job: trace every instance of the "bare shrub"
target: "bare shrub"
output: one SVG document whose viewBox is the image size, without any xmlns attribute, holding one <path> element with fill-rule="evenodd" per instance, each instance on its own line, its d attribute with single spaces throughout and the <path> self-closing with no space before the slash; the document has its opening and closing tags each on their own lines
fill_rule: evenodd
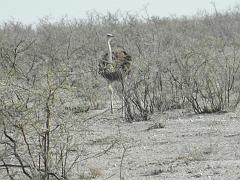
<svg viewBox="0 0 240 180">
<path fill-rule="evenodd" d="M 51 23 L 47 19 L 43 19 L 35 27 L 24 25 L 18 22 L 4 22 L 0 27 L 0 89 L 1 151 L 0 166 L 4 168 L 4 177 L 11 179 L 29 178 L 51 179 L 72 178 L 77 176 L 76 171 L 81 157 L 87 154 L 82 141 L 86 135 L 80 130 L 85 120 L 83 114 L 92 110 L 105 108 L 108 100 L 105 81 L 98 75 L 98 60 L 107 49 L 105 35 L 110 32 L 117 36 L 113 43 L 114 48 L 122 47 L 133 57 L 131 74 L 127 81 L 122 82 L 122 90 L 119 90 L 119 94 L 124 97 L 126 117 L 128 121 L 149 120 L 151 113 L 158 111 L 162 112 L 173 109 L 191 107 L 197 113 L 210 113 L 235 109 L 240 101 L 239 69 L 240 39 L 240 23 L 239 8 L 225 13 L 218 13 L 214 15 L 204 14 L 189 18 L 185 17 L 177 18 L 140 17 L 133 15 L 117 13 L 104 15 L 96 13 L 89 14 L 88 19 L 84 20 L 73 20 L 63 19 L 59 22 Z M 65 113 L 67 104 L 74 113 Z"/>
</svg>

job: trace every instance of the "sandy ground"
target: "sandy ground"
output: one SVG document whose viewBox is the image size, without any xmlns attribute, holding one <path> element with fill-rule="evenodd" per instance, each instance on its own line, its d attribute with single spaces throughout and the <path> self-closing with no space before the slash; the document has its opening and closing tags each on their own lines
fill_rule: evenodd
<svg viewBox="0 0 240 180">
<path fill-rule="evenodd" d="M 134 180 L 171 179 L 175 180 L 188 179 L 214 179 L 216 180 L 225 179 L 229 180 L 240 179 L 240 114 L 234 113 L 226 113 L 195 115 L 178 110 L 160 114 L 153 114 L 150 121 L 128 123 L 123 121 L 120 116 L 112 115 L 108 113 L 104 113 L 88 120 L 87 125 L 90 130 L 86 137 L 86 147 L 95 157 L 88 159 L 81 165 L 85 167 L 82 173 L 86 176 L 95 176 L 95 179 L 114 179 Z M 97 114 L 102 112 L 93 112 Z"/>
</svg>

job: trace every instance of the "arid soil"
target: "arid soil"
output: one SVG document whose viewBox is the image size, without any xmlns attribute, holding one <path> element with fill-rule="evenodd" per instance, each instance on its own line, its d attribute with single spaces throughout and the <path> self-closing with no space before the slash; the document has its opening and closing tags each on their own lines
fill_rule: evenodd
<svg viewBox="0 0 240 180">
<path fill-rule="evenodd" d="M 81 173 L 84 178 L 103 179 L 116 179 L 132 180 L 173 179 L 177 180 L 184 179 L 227 179 L 229 180 L 240 179 L 240 115 L 236 112 L 197 115 L 179 110 L 175 110 L 164 114 L 156 114 L 152 115 L 150 121 L 128 123 L 123 121 L 119 111 L 119 117 L 106 112 L 93 112 L 98 116 L 89 119 L 87 122 L 89 130 L 86 137 L 87 146 L 86 147 L 94 157 L 88 159 L 82 164 L 83 168 Z"/>
</svg>

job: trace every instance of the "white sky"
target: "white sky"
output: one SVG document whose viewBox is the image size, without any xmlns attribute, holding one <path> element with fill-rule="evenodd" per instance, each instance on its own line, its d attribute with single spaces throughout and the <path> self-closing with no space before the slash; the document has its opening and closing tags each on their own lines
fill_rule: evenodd
<svg viewBox="0 0 240 180">
<path fill-rule="evenodd" d="M 10 20 L 15 20 L 20 21 L 24 23 L 36 23 L 40 20 L 38 19 L 48 16 L 52 17 L 54 21 L 66 15 L 70 18 L 82 18 L 86 17 L 86 12 L 94 10 L 101 13 L 111 12 L 115 12 L 120 9 L 122 12 L 126 12 L 144 14 L 143 7 L 147 5 L 147 8 L 149 15 L 154 15 L 162 17 L 173 15 L 192 15 L 196 14 L 198 10 L 206 10 L 209 12 L 213 12 L 213 7 L 210 2 L 213 0 L 0 0 L 0 23 Z M 225 10 L 229 8 L 232 8 L 238 4 L 240 6 L 240 0 L 214 0 L 215 3 L 218 10 Z"/>
</svg>

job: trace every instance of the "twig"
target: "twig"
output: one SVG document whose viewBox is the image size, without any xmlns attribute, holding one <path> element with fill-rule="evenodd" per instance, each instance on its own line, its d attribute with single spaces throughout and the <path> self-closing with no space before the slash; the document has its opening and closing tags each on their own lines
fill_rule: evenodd
<svg viewBox="0 0 240 180">
<path fill-rule="evenodd" d="M 3 163 L 5 164 L 0 164 L 0 167 L 4 167 L 7 168 L 11 167 L 12 168 L 24 168 L 22 167 L 27 168 L 32 168 L 28 165 L 24 165 L 10 164 L 6 164 L 4 161 Z M 56 174 L 51 172 L 47 172 L 48 174 L 54 177 L 58 180 L 61 180 L 61 178 L 56 175 Z M 41 172 L 45 172 L 45 170 L 43 169 L 38 169 L 40 168 L 36 169 Z"/>
<path fill-rule="evenodd" d="M 123 178 L 122 173 L 123 166 L 123 162 L 127 148 L 123 145 L 122 144 L 123 148 L 123 151 L 120 164 L 120 180 L 124 179 Z"/>
<path fill-rule="evenodd" d="M 3 164 L 3 165 L 6 169 L 8 175 L 11 180 L 15 180 L 14 179 L 10 173 L 9 170 L 9 168 L 6 164 L 4 160 L 2 160 Z"/>
<path fill-rule="evenodd" d="M 23 162 L 21 158 L 17 152 L 17 148 L 16 141 L 11 137 L 7 134 L 6 130 L 4 130 L 4 134 L 13 144 L 13 146 L 11 146 L 14 152 L 14 155 L 20 164 L 23 172 L 29 179 L 32 179 L 32 177 L 26 170 L 24 166 Z"/>
</svg>

